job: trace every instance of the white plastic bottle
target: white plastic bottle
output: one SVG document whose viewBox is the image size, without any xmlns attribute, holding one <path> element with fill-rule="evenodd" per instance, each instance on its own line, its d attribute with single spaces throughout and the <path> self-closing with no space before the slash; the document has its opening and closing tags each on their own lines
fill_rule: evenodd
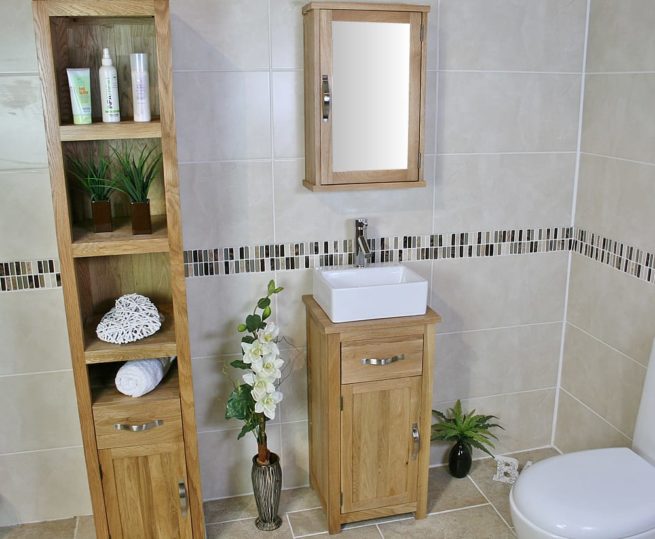
<svg viewBox="0 0 655 539">
<path fill-rule="evenodd" d="M 130 57 L 132 88 L 133 113 L 135 122 L 147 122 L 151 121 L 149 93 L 148 57 L 146 53 L 132 53 Z"/>
<path fill-rule="evenodd" d="M 108 48 L 103 48 L 102 66 L 99 70 L 100 85 L 102 109 L 102 121 L 109 123 L 120 122 L 119 94 L 118 90 L 117 71 L 113 64 Z"/>
</svg>

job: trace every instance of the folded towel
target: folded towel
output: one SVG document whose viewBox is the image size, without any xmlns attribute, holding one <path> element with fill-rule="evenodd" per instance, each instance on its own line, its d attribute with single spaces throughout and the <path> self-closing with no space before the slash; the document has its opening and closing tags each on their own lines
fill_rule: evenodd
<svg viewBox="0 0 655 539">
<path fill-rule="evenodd" d="M 119 369 L 116 375 L 115 382 L 117 390 L 126 395 L 134 397 L 139 397 L 151 391 L 156 388 L 168 371 L 175 356 L 163 358 L 147 359 L 127 362 Z"/>
</svg>

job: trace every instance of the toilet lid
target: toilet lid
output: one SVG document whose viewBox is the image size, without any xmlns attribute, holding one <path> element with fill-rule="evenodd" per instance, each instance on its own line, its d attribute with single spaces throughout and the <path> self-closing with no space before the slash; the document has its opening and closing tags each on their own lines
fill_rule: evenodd
<svg viewBox="0 0 655 539">
<path fill-rule="evenodd" d="M 615 539 L 634 535 L 655 529 L 655 467 L 628 448 L 611 448 L 566 454 L 541 461 L 523 471 L 514 486 L 512 495 L 517 509 L 528 520 L 538 527 L 555 535 L 575 539 Z"/>
</svg>

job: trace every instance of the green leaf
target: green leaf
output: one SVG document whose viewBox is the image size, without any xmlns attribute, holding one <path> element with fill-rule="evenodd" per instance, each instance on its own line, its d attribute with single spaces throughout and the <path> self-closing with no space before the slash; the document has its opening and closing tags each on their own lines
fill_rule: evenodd
<svg viewBox="0 0 655 539">
<path fill-rule="evenodd" d="M 246 384 L 243 384 L 233 390 L 228 399 L 226 409 L 225 418 L 229 419 L 233 418 L 247 421 L 254 412 L 254 407 L 255 403 L 251 393 L 252 387 Z"/>
<path fill-rule="evenodd" d="M 270 298 L 267 297 L 259 299 L 257 306 L 258 307 L 261 309 L 264 309 L 269 306 L 271 302 Z"/>
<path fill-rule="evenodd" d="M 255 341 L 255 337 L 254 337 L 251 335 L 246 335 L 242 337 L 241 342 L 245 342 L 246 343 L 251 344 Z"/>
<path fill-rule="evenodd" d="M 247 326 L 245 324 L 241 323 L 242 324 L 239 324 L 237 329 L 239 333 L 240 332 L 245 332 L 247 330 Z"/>
<path fill-rule="evenodd" d="M 251 314 L 246 317 L 246 322 L 247 330 L 253 333 L 260 329 L 262 322 L 261 316 L 255 314 Z"/>
<path fill-rule="evenodd" d="M 264 308 L 262 314 L 262 320 L 265 320 L 270 317 L 270 316 L 272 312 L 270 306 L 268 306 Z"/>
<path fill-rule="evenodd" d="M 274 289 L 274 293 L 277 294 L 284 290 L 284 288 L 283 287 L 279 287 Z"/>
<path fill-rule="evenodd" d="M 231 367 L 242 369 L 250 369 L 250 365 L 246 363 L 241 360 L 235 360 L 230 363 Z"/>
<path fill-rule="evenodd" d="M 238 435 L 237 439 L 241 439 L 243 437 L 249 432 L 253 431 L 256 428 L 257 424 L 256 422 L 253 423 L 247 422 L 242 428 L 239 434 Z"/>
<path fill-rule="evenodd" d="M 274 280 L 270 280 L 267 287 L 268 294 L 269 296 L 273 294 L 274 294 L 276 289 Z"/>
</svg>

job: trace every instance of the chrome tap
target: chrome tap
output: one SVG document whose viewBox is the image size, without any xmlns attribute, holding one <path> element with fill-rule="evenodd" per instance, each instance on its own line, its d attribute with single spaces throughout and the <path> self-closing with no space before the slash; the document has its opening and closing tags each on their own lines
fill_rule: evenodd
<svg viewBox="0 0 655 539">
<path fill-rule="evenodd" d="M 354 267 L 365 267 L 368 263 L 372 255 L 367 237 L 367 228 L 368 224 L 367 219 L 355 219 L 355 247 Z"/>
</svg>

